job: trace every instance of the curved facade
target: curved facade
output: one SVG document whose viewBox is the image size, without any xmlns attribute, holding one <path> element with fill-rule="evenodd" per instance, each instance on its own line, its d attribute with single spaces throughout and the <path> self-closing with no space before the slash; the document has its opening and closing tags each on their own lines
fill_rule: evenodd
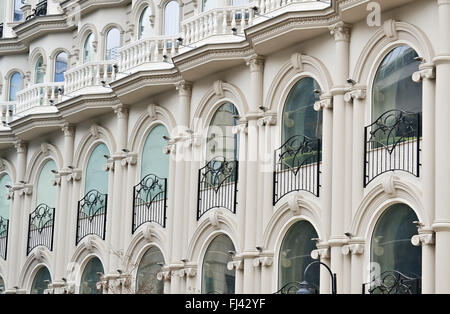
<svg viewBox="0 0 450 314">
<path fill-rule="evenodd" d="M 115 0 L 113 5 L 86 1 L 29 1 L 21 9 L 17 1 L 6 0 L 0 11 L 0 191 L 0 293 L 294 293 L 305 279 L 319 293 L 331 293 L 328 271 L 310 263 L 321 261 L 337 274 L 337 293 L 450 293 L 450 244 L 449 141 L 444 136 L 450 134 L 448 101 L 450 94 L 450 5 L 447 1 L 379 0 L 380 10 L 368 8 L 366 1 L 298 1 L 273 3 L 240 1 Z"/>
</svg>

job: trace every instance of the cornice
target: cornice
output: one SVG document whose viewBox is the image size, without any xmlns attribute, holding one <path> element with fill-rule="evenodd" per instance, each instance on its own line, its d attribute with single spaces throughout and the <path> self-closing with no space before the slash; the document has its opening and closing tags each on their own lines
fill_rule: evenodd
<svg viewBox="0 0 450 314">
<path fill-rule="evenodd" d="M 107 7 L 124 6 L 130 4 L 133 0 L 67 0 L 60 3 L 61 8 L 66 12 L 71 9 L 77 10 L 76 14 L 85 15 L 95 10 L 99 9 L 103 7 Z"/>
<path fill-rule="evenodd" d="M 67 24 L 67 15 L 55 15 L 37 16 L 22 23 L 12 28 L 17 35 L 19 40 L 26 43 L 38 37 L 40 37 L 48 33 L 62 32 L 75 29 L 76 26 Z"/>
<path fill-rule="evenodd" d="M 59 112 L 53 112 L 51 113 L 47 113 L 31 114 L 10 122 L 11 131 L 15 136 L 17 138 L 21 138 L 25 135 L 27 140 L 31 140 L 30 134 L 34 133 L 33 130 L 37 128 L 42 129 L 49 129 L 49 131 L 63 127 L 65 121 L 62 118 Z M 39 137 L 39 134 L 35 134 L 35 137 Z M 33 135 L 31 137 L 34 137 Z"/>
</svg>

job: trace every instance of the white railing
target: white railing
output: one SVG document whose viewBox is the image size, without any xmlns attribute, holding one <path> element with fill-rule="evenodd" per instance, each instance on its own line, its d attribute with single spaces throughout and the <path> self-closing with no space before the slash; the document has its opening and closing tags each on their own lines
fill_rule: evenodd
<svg viewBox="0 0 450 314">
<path fill-rule="evenodd" d="M 64 82 L 59 82 L 55 83 L 42 83 L 36 84 L 17 92 L 17 98 L 16 113 L 19 114 L 28 110 L 35 107 L 42 106 L 46 106 L 53 105 L 57 103 L 61 100 L 62 95 L 62 91 L 64 88 Z"/>
<path fill-rule="evenodd" d="M 1 117 L 1 121 L 6 122 L 8 122 L 12 120 L 13 114 L 14 114 L 17 102 L 12 102 L 10 101 L 6 102 L 0 101 L 0 107 Z M 1 124 L 0 126 L 1 128 Z"/>
<path fill-rule="evenodd" d="M 69 70 L 65 74 L 65 93 L 68 94 L 86 87 L 99 86 L 110 83 L 110 82 L 115 80 L 116 72 L 113 65 L 117 63 L 117 60 L 108 60 L 106 61 L 88 62 Z"/>
<path fill-rule="evenodd" d="M 215 35 L 223 35 L 236 33 L 240 33 L 242 34 L 245 28 L 253 25 L 254 15 L 255 13 L 250 4 L 245 6 L 237 6 L 212 9 L 195 16 L 187 19 L 182 22 L 182 30 L 184 43 L 188 45 L 202 40 Z"/>
<path fill-rule="evenodd" d="M 120 71 L 127 71 L 142 64 L 152 62 L 163 62 L 166 57 L 168 59 L 177 55 L 179 46 L 177 41 L 178 35 L 172 36 L 157 36 L 147 39 L 145 38 L 127 45 L 119 49 L 119 67 Z"/>
<path fill-rule="evenodd" d="M 291 4 L 295 3 L 299 3 L 305 5 L 304 10 L 310 10 L 319 9 L 331 6 L 331 1 L 329 0 L 316 1 L 310 0 L 256 0 L 256 5 L 259 9 L 259 14 L 266 14 Z"/>
</svg>

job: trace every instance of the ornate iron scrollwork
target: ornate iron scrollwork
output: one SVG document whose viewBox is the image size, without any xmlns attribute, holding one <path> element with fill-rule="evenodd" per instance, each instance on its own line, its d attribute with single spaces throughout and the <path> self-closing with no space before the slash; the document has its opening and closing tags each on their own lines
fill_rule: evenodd
<svg viewBox="0 0 450 314">
<path fill-rule="evenodd" d="M 0 257 L 6 260 L 7 254 L 8 232 L 9 226 L 9 220 L 4 218 L 0 216 Z"/>
<path fill-rule="evenodd" d="M 236 212 L 236 201 L 238 172 L 238 161 L 228 161 L 223 157 L 216 157 L 207 163 L 206 166 L 199 170 L 198 197 L 198 207 L 197 220 L 205 213 L 212 208 L 221 207 L 228 209 L 234 213 Z"/>
<path fill-rule="evenodd" d="M 45 204 L 41 204 L 29 215 L 29 225 L 28 236 L 27 255 L 35 248 L 39 246 L 45 246 L 51 251 L 53 247 L 54 218 L 55 207 L 54 209 Z"/>
<path fill-rule="evenodd" d="M 87 193 L 83 199 L 78 202 L 77 234 L 76 239 L 76 245 L 86 236 L 90 234 L 94 234 L 97 235 L 103 239 L 105 239 L 106 220 L 107 200 L 107 194 L 103 194 L 96 190 L 92 190 Z"/>
<path fill-rule="evenodd" d="M 167 178 L 161 178 L 153 174 L 149 174 L 141 180 L 139 184 L 134 187 L 133 216 L 133 234 L 137 229 L 138 227 L 146 222 L 154 221 L 164 227 L 166 226 L 166 220 Z"/>
<path fill-rule="evenodd" d="M 383 173 L 390 171 L 399 170 L 408 172 L 419 177 L 420 160 L 419 162 L 420 152 L 419 141 L 421 134 L 421 113 L 412 113 L 394 109 L 384 113 L 374 122 L 365 128 L 365 155 L 364 168 L 365 176 L 364 185 L 366 186 L 375 178 Z"/>
<path fill-rule="evenodd" d="M 276 292 L 273 294 L 296 294 L 299 289 L 300 289 L 301 283 L 296 281 L 292 282 L 290 282 L 286 284 Z M 314 287 L 311 287 L 309 288 L 312 294 L 318 294 L 319 290 L 319 288 L 314 285 Z M 313 284 L 308 284 L 311 285 Z"/>
<path fill-rule="evenodd" d="M 365 286 L 369 285 L 368 293 L 371 294 L 420 294 L 420 278 L 409 277 L 397 271 L 387 271 L 382 273 L 376 278 L 372 282 L 363 285 L 363 293 L 365 293 Z"/>
<path fill-rule="evenodd" d="M 33 9 L 33 13 L 27 17 L 26 16 L 26 20 L 32 19 L 33 18 L 37 16 L 43 16 L 47 15 L 47 0 L 43 0 L 37 4 L 35 9 Z"/>
<path fill-rule="evenodd" d="M 319 197 L 320 180 L 319 182 L 321 153 L 321 140 L 316 138 L 315 139 L 309 138 L 303 135 L 298 135 L 290 138 L 278 149 L 275 152 L 274 181 L 274 188 L 273 203 L 274 205 L 285 195 L 291 192 L 305 190 Z"/>
</svg>

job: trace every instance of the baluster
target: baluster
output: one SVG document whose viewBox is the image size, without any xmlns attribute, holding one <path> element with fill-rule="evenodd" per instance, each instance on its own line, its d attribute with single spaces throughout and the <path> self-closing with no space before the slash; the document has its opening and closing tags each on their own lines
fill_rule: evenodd
<svg viewBox="0 0 450 314">
<path fill-rule="evenodd" d="M 154 43 L 155 43 L 154 52 L 154 60 L 155 62 L 159 62 L 159 40 L 155 40 Z"/>
<path fill-rule="evenodd" d="M 51 101 L 52 99 L 55 105 L 55 89 L 58 87 L 52 86 L 50 88 L 50 95 L 51 93 L 50 98 Z"/>
<path fill-rule="evenodd" d="M 260 13 L 263 14 L 265 13 L 265 0 L 260 0 L 260 7 L 259 5 L 260 9 Z"/>
<path fill-rule="evenodd" d="M 101 81 L 100 76 L 101 78 L 100 73 L 100 64 L 96 64 L 92 67 L 94 67 L 95 75 L 95 85 L 99 85 L 100 83 L 100 79 Z"/>
<path fill-rule="evenodd" d="M 203 31 L 204 33 L 204 22 L 203 17 L 200 17 L 199 21 L 198 25 L 199 23 L 199 38 L 200 40 L 204 38 L 205 37 Z"/>
<path fill-rule="evenodd" d="M 199 21 L 197 20 L 196 19 L 194 23 L 195 25 L 195 33 L 194 31 L 195 37 L 195 41 L 199 41 L 201 38 L 200 34 L 199 33 Z"/>
<path fill-rule="evenodd" d="M 248 9 L 249 15 L 248 22 L 248 26 L 252 26 L 253 24 L 253 16 L 254 12 L 253 9 L 249 8 L 251 9 Z"/>
<path fill-rule="evenodd" d="M 223 10 L 222 17 L 222 29 L 221 34 L 226 34 L 227 32 L 227 11 L 225 10 Z"/>
<path fill-rule="evenodd" d="M 194 43 L 195 41 L 195 23 L 194 21 L 190 23 L 191 29 L 191 35 L 190 39 L 191 37 L 190 43 Z"/>
<path fill-rule="evenodd" d="M 167 56 L 167 40 L 165 39 L 162 40 L 163 46 L 163 57 L 164 55 Z"/>
<path fill-rule="evenodd" d="M 46 87 L 42 87 L 43 93 L 43 104 L 44 106 L 48 106 L 49 105 L 49 101 L 48 94 L 49 96 L 48 90 L 48 86 L 44 86 Z M 38 88 L 38 93 L 40 93 L 41 88 Z M 40 105 L 40 100 L 39 103 Z"/>
<path fill-rule="evenodd" d="M 241 12 L 241 32 L 243 32 L 246 26 L 245 14 L 246 10 L 244 9 L 242 9 Z"/>
<path fill-rule="evenodd" d="M 113 64 L 111 63 L 111 70 L 112 68 L 110 78 L 110 82 L 114 81 L 116 78 L 116 72 L 115 72 L 113 67 L 112 66 Z"/>
<path fill-rule="evenodd" d="M 103 81 L 107 82 L 108 76 L 108 65 L 106 62 L 103 66 Z M 100 69 L 100 66 L 99 67 Z"/>
<path fill-rule="evenodd" d="M 218 27 L 219 23 L 218 19 L 218 15 L 217 11 L 214 11 L 213 14 L 213 34 L 216 35 L 218 34 Z"/>
<path fill-rule="evenodd" d="M 232 16 L 231 26 L 230 30 L 231 29 L 236 27 L 236 11 L 234 8 L 231 12 Z"/>
<path fill-rule="evenodd" d="M 266 2 L 266 12 L 272 11 L 271 10 L 271 0 L 265 0 Z"/>
<path fill-rule="evenodd" d="M 176 39 L 174 38 L 172 38 L 171 43 L 171 57 L 174 57 L 176 54 L 175 46 L 176 42 Z"/>
</svg>

